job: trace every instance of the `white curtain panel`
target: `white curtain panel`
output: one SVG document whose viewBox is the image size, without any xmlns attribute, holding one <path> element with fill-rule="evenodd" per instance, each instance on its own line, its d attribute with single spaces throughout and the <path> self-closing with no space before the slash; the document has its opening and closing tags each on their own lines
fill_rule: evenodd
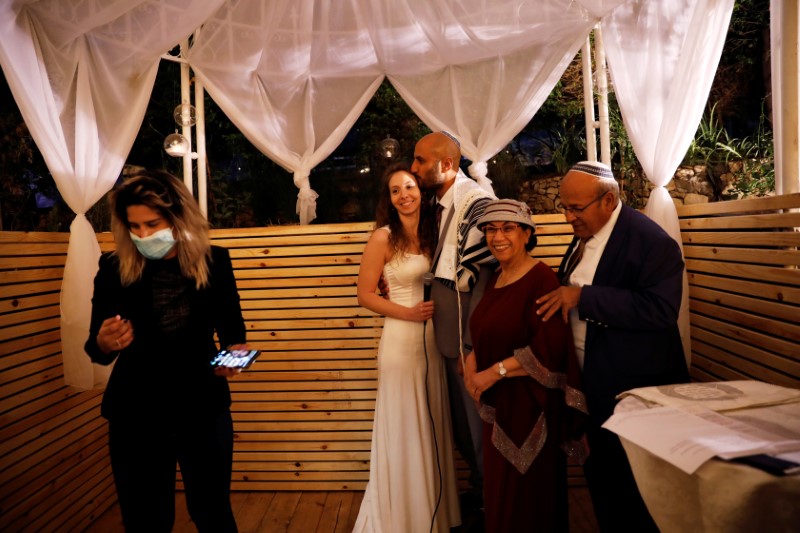
<svg viewBox="0 0 800 533">
<path fill-rule="evenodd" d="M 609 68 L 625 126 L 637 156 L 649 181 L 655 185 L 644 212 L 663 227 L 682 247 L 676 207 L 665 187 L 685 155 L 700 122 L 721 54 L 733 7 L 733 0 L 631 0 L 602 19 L 602 30 Z M 688 364 L 690 356 L 688 281 L 684 274 L 684 290 L 679 322 Z"/>
<path fill-rule="evenodd" d="M 77 215 L 72 224 L 61 295 L 62 347 L 65 383 L 85 390 L 106 383 L 109 368 L 93 367 L 83 348 L 88 331 L 94 277 L 100 252 L 93 228 L 85 216 L 86 211 L 112 187 L 120 173 L 141 124 L 154 82 L 160 55 L 194 30 L 222 1 L 188 0 L 108 0 L 104 1 L 14 0 L 0 2 L 0 62 L 15 99 L 64 200 Z"/>
<path fill-rule="evenodd" d="M 264 0 L 249 2 L 231 2 L 206 22 L 188 55 L 192 67 L 205 84 L 210 95 L 232 121 L 259 150 L 294 174 L 294 181 L 299 189 L 297 209 L 301 224 L 307 224 L 315 218 L 317 195 L 310 186 L 308 173 L 340 144 L 379 86 L 384 77 L 372 45 L 367 16 L 358 1 Z"/>
<path fill-rule="evenodd" d="M 383 31 L 376 43 L 391 82 L 417 115 L 433 130 L 448 130 L 460 140 L 463 154 L 474 162 L 469 173 L 485 188 L 491 189 L 487 176 L 487 161 L 505 147 L 531 119 L 550 93 L 598 19 L 594 12 L 611 9 L 613 3 L 587 2 L 593 10 L 569 0 L 548 2 L 511 1 L 481 2 L 437 2 L 398 0 L 392 5 L 406 5 L 391 21 L 395 26 Z"/>
</svg>

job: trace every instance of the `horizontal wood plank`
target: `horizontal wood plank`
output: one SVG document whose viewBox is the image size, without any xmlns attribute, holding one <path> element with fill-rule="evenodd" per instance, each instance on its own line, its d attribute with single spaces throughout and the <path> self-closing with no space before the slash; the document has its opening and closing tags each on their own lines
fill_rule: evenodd
<svg viewBox="0 0 800 533">
<path fill-rule="evenodd" d="M 794 305 L 785 304 L 776 300 L 762 299 L 725 292 L 692 285 L 690 289 L 690 298 L 696 302 L 711 302 L 723 306 L 752 312 L 767 317 L 769 323 L 760 327 L 766 331 L 780 331 L 782 327 L 788 323 L 800 323 L 800 308 Z M 690 302 L 690 306 L 697 305 Z"/>
<path fill-rule="evenodd" d="M 742 246 L 762 246 L 770 249 L 784 247 L 800 247 L 800 232 L 792 231 L 752 231 L 748 232 L 726 231 L 716 231 L 710 232 L 694 231 L 690 232 L 684 231 L 681 235 L 684 246 L 699 245 Z"/>
<path fill-rule="evenodd" d="M 60 292 L 53 292 L 38 294 L 32 296 L 14 297 L 4 300 L 0 300 L 0 314 L 10 313 L 17 312 L 24 310 L 33 309 L 40 307 L 60 304 Z"/>
<path fill-rule="evenodd" d="M 700 216 L 726 214 L 746 215 L 763 211 L 773 211 L 800 207 L 800 193 L 793 193 L 785 195 L 746 199 L 677 206 L 677 212 L 680 219 Z"/>
<path fill-rule="evenodd" d="M 753 264 L 778 265 L 784 267 L 788 266 L 795 267 L 800 265 L 800 251 L 792 250 L 767 249 L 731 247 L 688 246 L 684 248 L 685 258 Z"/>
<path fill-rule="evenodd" d="M 797 349 L 798 343 L 779 337 L 768 335 L 747 328 L 745 324 L 730 324 L 718 315 L 712 316 L 706 316 L 692 310 L 692 322 L 693 326 L 710 330 L 737 342 L 757 347 L 764 354 L 759 357 L 764 363 L 779 369 L 791 375 L 800 375 L 800 353 Z M 774 355 L 766 356 L 767 351 Z"/>
<path fill-rule="evenodd" d="M 768 214 L 757 214 L 745 216 L 735 216 L 700 218 L 682 219 L 679 221 L 681 232 L 687 232 L 697 230 L 710 230 L 715 229 L 719 230 L 777 228 L 784 228 L 788 229 L 800 227 L 800 213 L 772 213 Z"/>
<path fill-rule="evenodd" d="M 747 281 L 756 280 L 794 287 L 800 287 L 800 278 L 797 269 L 772 267 L 726 262 L 686 259 L 686 267 L 689 272 L 737 278 Z"/>
</svg>

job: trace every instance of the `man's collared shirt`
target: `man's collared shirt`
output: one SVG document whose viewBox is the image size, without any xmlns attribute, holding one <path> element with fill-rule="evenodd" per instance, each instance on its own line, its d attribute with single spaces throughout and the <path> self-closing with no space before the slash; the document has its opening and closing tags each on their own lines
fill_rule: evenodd
<svg viewBox="0 0 800 533">
<path fill-rule="evenodd" d="M 582 258 L 566 282 L 567 286 L 580 287 L 591 285 L 599 263 L 611 234 L 617 221 L 622 208 L 622 202 L 618 200 L 618 204 L 606 224 L 586 242 Z M 569 311 L 570 324 L 572 329 L 577 357 L 582 370 L 584 362 L 586 331 L 587 327 L 586 321 L 579 318 L 579 310 L 577 306 Z"/>
</svg>

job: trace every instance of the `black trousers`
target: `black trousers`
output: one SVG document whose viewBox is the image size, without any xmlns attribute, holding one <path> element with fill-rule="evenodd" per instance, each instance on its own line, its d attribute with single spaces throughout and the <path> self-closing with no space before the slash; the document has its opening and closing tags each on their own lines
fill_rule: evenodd
<svg viewBox="0 0 800 533">
<path fill-rule="evenodd" d="M 648 511 L 636 484 L 627 456 L 617 435 L 596 425 L 591 425 L 587 431 L 590 453 L 584 465 L 584 471 L 600 531 L 607 533 L 634 531 L 638 533 L 655 532 L 659 531 Z"/>
<path fill-rule="evenodd" d="M 185 489 L 188 511 L 199 532 L 236 532 L 237 528 L 230 503 L 230 487 L 232 470 L 233 426 L 230 411 L 214 415 L 170 420 L 141 417 L 133 419 L 112 419 L 109 423 L 109 447 L 113 474 L 126 532 L 171 532 L 175 516 L 176 463 L 180 467 Z"/>
</svg>

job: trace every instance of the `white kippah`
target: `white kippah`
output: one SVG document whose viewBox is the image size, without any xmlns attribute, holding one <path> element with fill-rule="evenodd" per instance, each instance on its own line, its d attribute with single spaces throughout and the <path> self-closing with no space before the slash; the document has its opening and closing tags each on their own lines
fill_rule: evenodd
<svg viewBox="0 0 800 533">
<path fill-rule="evenodd" d="M 442 130 L 438 133 L 440 133 L 447 137 L 456 144 L 459 149 L 460 149 L 460 143 L 458 139 L 452 134 L 445 130 Z"/>
<path fill-rule="evenodd" d="M 601 178 L 614 179 L 613 173 L 610 167 L 603 163 L 595 161 L 583 161 L 574 165 L 570 170 L 584 173 Z"/>
</svg>

